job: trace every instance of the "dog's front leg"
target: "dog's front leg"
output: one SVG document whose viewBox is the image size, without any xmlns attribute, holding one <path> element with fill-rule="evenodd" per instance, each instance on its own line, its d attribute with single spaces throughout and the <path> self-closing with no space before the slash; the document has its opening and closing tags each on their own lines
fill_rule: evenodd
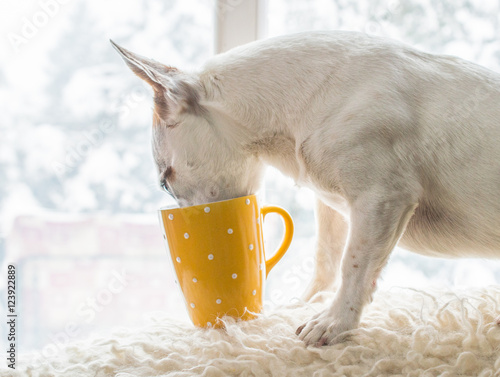
<svg viewBox="0 0 500 377">
<path fill-rule="evenodd" d="M 348 232 L 348 224 L 346 219 L 341 214 L 325 204 L 319 199 L 317 199 L 316 211 L 317 233 L 316 258 L 315 269 L 312 280 L 302 297 L 307 301 L 313 297 L 317 292 L 332 289 L 336 281 L 340 271 L 340 264 Z"/>
<path fill-rule="evenodd" d="M 375 287 L 375 283 L 392 250 L 403 232 L 417 204 L 409 198 L 412 196 L 397 195 L 392 198 L 386 196 L 382 199 L 367 194 L 355 201 L 351 208 L 351 228 L 341 266 L 341 283 L 329 308 L 313 317 L 310 321 L 299 328 L 296 332 L 307 345 L 313 344 L 318 346 L 340 342 L 344 340 L 342 333 L 357 327 L 364 306 L 369 302 Z"/>
</svg>

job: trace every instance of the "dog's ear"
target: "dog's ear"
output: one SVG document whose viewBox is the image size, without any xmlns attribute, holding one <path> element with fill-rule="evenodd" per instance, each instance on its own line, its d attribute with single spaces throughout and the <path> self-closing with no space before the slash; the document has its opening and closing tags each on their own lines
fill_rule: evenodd
<svg viewBox="0 0 500 377">
<path fill-rule="evenodd" d="M 155 122 L 160 122 L 171 126 L 175 124 L 172 120 L 177 115 L 182 112 L 199 113 L 202 111 L 199 101 L 199 96 L 196 84 L 176 68 L 170 67 L 132 52 L 118 45 L 111 40 L 111 44 L 117 51 L 132 71 L 139 77 L 151 85 L 154 91 L 155 113 Z"/>
<path fill-rule="evenodd" d="M 116 44 L 114 41 L 110 40 L 111 44 L 120 55 L 131 70 L 139 77 L 151 85 L 155 89 L 159 89 L 164 86 L 165 76 L 168 76 L 177 71 L 175 68 L 169 67 L 153 60 L 134 53 Z"/>
</svg>

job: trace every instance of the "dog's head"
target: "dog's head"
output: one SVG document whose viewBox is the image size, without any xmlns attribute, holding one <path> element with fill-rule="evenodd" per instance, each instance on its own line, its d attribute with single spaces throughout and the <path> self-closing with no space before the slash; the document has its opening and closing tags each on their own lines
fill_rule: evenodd
<svg viewBox="0 0 500 377">
<path fill-rule="evenodd" d="M 224 117 L 218 116 L 213 101 L 207 98 L 207 89 L 197 74 L 189 74 L 133 53 L 110 41 L 134 73 L 153 87 L 154 97 L 152 142 L 153 155 L 157 166 L 160 186 L 173 196 L 181 206 L 200 204 L 252 194 L 258 187 L 262 170 L 260 161 L 227 135 L 231 133 L 227 128 L 233 126 L 224 121 Z"/>
</svg>

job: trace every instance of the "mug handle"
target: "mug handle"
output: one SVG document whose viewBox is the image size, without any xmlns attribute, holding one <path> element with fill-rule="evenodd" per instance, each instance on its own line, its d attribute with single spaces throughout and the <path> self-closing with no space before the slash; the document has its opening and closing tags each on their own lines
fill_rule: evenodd
<svg viewBox="0 0 500 377">
<path fill-rule="evenodd" d="M 261 213 L 264 221 L 266 215 L 270 213 L 275 213 L 279 214 L 282 218 L 284 222 L 284 233 L 283 238 L 279 247 L 275 253 L 270 259 L 266 260 L 266 278 L 271 270 L 279 261 L 284 255 L 291 243 L 294 231 L 294 225 L 292 219 L 290 215 L 287 211 L 280 207 L 274 206 L 263 206 L 261 209 Z"/>
</svg>

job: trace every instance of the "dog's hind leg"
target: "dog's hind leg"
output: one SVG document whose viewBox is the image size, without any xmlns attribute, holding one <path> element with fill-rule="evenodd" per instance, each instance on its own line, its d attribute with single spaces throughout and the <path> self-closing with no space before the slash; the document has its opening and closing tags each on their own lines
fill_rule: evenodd
<svg viewBox="0 0 500 377">
<path fill-rule="evenodd" d="M 340 271 L 340 264 L 348 232 L 348 225 L 347 221 L 341 214 L 325 204 L 319 199 L 317 199 L 316 210 L 317 236 L 315 268 L 313 278 L 308 287 L 303 295 L 303 299 L 308 301 L 318 292 L 332 289 L 336 285 L 336 280 Z"/>
</svg>

